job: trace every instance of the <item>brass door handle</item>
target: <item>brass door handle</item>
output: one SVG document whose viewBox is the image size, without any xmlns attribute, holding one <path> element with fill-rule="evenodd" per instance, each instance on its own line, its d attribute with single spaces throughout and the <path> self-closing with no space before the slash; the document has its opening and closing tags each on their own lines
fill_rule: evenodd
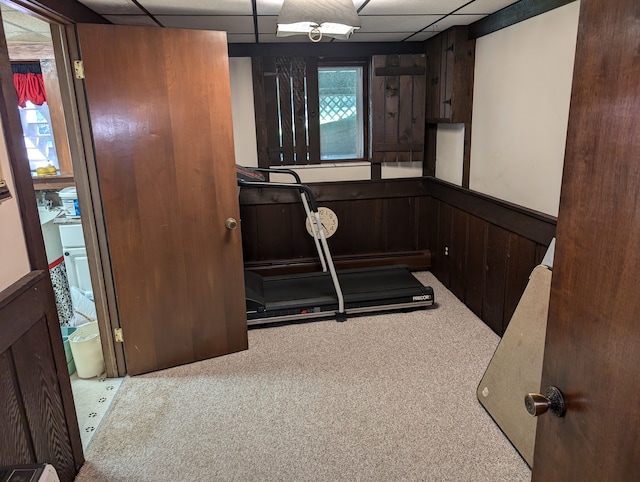
<svg viewBox="0 0 640 482">
<path fill-rule="evenodd" d="M 227 218 L 225 222 L 225 227 L 230 230 L 233 230 L 237 228 L 238 224 L 238 222 L 233 218 Z"/>
<path fill-rule="evenodd" d="M 558 417 L 563 417 L 566 412 L 566 408 L 563 395 L 558 388 L 552 386 L 546 388 L 544 395 L 536 393 L 528 393 L 525 397 L 525 406 L 529 414 L 533 416 L 540 416 L 548 411 Z"/>
</svg>

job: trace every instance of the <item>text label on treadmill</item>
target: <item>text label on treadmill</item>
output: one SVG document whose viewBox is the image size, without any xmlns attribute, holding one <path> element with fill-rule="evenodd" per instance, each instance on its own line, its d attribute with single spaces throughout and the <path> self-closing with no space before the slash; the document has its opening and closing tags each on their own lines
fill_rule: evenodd
<svg viewBox="0 0 640 482">
<path fill-rule="evenodd" d="M 415 301 L 426 301 L 431 299 L 431 296 L 427 294 L 423 295 L 421 295 L 413 296 L 412 300 Z"/>
</svg>

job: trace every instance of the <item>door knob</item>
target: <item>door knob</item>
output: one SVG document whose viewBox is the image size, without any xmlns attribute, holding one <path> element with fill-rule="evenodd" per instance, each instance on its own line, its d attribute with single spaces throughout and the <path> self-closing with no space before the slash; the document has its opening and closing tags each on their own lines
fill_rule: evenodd
<svg viewBox="0 0 640 482">
<path fill-rule="evenodd" d="M 546 388 L 544 395 L 536 393 L 530 393 L 525 396 L 525 406 L 529 414 L 533 416 L 540 416 L 548 411 L 558 417 L 563 417 L 566 412 L 566 408 L 563 395 L 558 388 L 552 386 Z"/>
<path fill-rule="evenodd" d="M 232 230 L 236 229 L 238 225 L 237 221 L 233 218 L 227 218 L 225 222 L 225 227 L 230 230 Z"/>
</svg>

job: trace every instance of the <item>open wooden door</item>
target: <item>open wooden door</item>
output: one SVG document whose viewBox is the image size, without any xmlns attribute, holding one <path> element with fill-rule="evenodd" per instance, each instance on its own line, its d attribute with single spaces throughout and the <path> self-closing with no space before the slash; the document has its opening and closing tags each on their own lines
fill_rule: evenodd
<svg viewBox="0 0 640 482">
<path fill-rule="evenodd" d="M 100 189 L 128 373 L 139 374 L 247 349 L 247 333 L 240 229 L 227 229 L 227 219 L 239 220 L 239 204 L 236 183 L 226 34 L 221 32 L 82 24 L 77 26 L 78 40 L 84 68 L 84 81 Z"/>
<path fill-rule="evenodd" d="M 542 387 L 555 386 L 564 392 L 566 415 L 561 419 L 547 413 L 538 420 L 533 474 L 534 481 L 618 481 L 637 480 L 640 476 L 640 407 L 638 400 L 640 389 L 640 19 L 638 0 L 581 0 L 577 47 L 564 170 L 542 381 Z"/>
</svg>

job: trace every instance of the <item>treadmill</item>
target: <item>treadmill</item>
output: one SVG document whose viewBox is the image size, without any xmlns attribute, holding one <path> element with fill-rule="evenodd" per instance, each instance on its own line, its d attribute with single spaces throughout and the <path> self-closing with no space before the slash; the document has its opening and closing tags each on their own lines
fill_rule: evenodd
<svg viewBox="0 0 640 482">
<path fill-rule="evenodd" d="M 334 318 L 338 321 L 345 321 L 349 315 L 390 311 L 406 311 L 434 306 L 434 293 L 432 288 L 424 285 L 411 274 L 408 266 L 402 265 L 352 269 L 336 271 L 323 229 L 317 229 L 321 224 L 316 201 L 311 189 L 303 184 L 295 171 L 287 169 L 250 168 L 236 165 L 238 188 L 284 189 L 297 191 L 310 222 L 312 234 L 322 268 L 320 272 L 265 277 L 245 269 L 246 312 L 248 325 L 254 325 L 321 318 Z M 286 174 L 294 178 L 294 183 L 267 182 L 264 173 Z"/>
</svg>

